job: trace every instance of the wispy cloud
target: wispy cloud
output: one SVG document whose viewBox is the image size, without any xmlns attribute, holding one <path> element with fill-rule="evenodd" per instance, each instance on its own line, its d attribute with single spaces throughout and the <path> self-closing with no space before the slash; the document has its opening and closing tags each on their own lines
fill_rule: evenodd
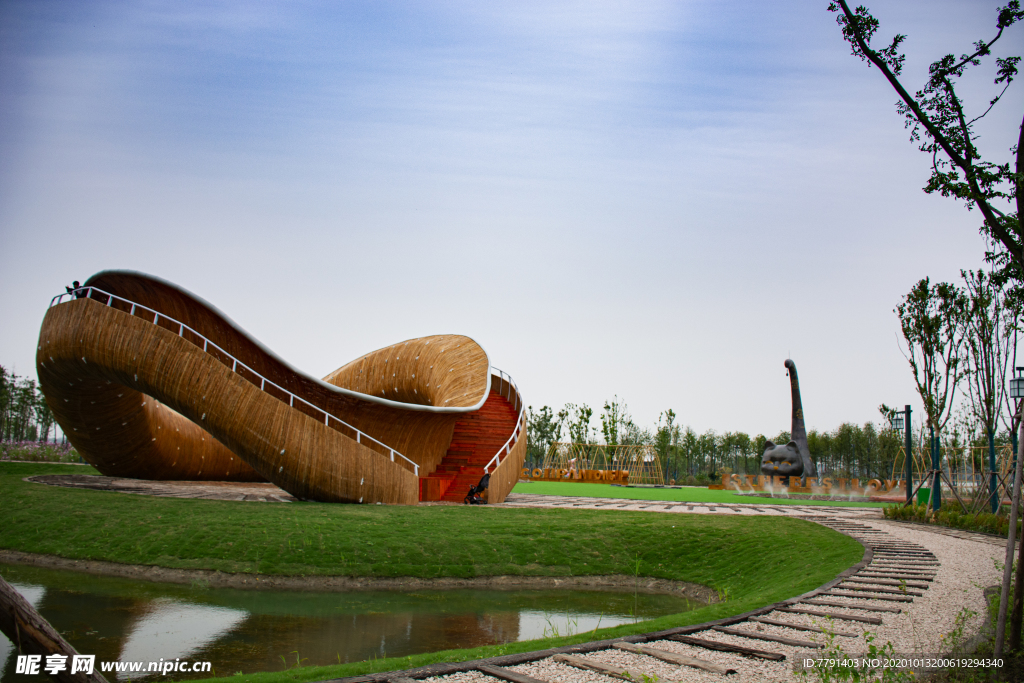
<svg viewBox="0 0 1024 683">
<path fill-rule="evenodd" d="M 786 354 L 797 358 L 817 426 L 875 418 L 877 403 L 905 401 L 914 391 L 895 346 L 892 308 L 913 281 L 925 275 L 948 279 L 981 257 L 969 214 L 920 192 L 927 164 L 907 142 L 884 82 L 848 54 L 823 3 L 627 2 L 64 3 L 31 1 L 0 3 L 0 250 L 9 257 L 0 285 L 34 293 L 35 303 L 5 300 L 0 313 L 16 332 L 0 338 L 0 362 L 29 368 L 40 305 L 67 281 L 110 266 L 143 269 L 182 283 L 223 308 L 299 367 L 323 372 L 374 347 L 420 333 L 470 332 L 516 377 L 532 403 L 600 402 L 616 393 L 644 420 L 671 406 L 693 426 L 769 431 L 786 422 L 784 401 L 767 398 Z M 909 71 L 988 32 L 993 9 L 983 2 L 947 2 L 930 14 L 889 0 L 872 5 L 887 29 L 911 34 Z M 998 142 L 1008 126 L 996 121 L 989 137 Z"/>
</svg>

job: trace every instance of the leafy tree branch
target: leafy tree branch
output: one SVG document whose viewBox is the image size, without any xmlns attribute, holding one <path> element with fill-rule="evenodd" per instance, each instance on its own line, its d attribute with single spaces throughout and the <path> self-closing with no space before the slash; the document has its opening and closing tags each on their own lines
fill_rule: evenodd
<svg viewBox="0 0 1024 683">
<path fill-rule="evenodd" d="M 1019 130 L 1017 144 L 1009 149 L 1015 159 L 1014 168 L 1007 162 L 1001 164 L 985 161 L 976 145 L 977 135 L 972 126 L 988 114 L 1001 99 L 1018 72 L 1019 56 L 996 58 L 995 86 L 1003 86 L 979 115 L 969 119 L 962 100 L 956 93 L 956 84 L 970 66 L 979 66 L 982 57 L 989 56 L 1006 29 L 1024 19 L 1019 0 L 1013 0 L 997 11 L 996 34 L 992 39 L 975 41 L 973 51 L 958 58 L 950 53 L 930 64 L 927 84 L 912 96 L 899 80 L 906 58 L 899 48 L 907 36 L 898 33 L 887 46 L 875 50 L 870 44 L 881 26 L 864 5 L 851 10 L 846 0 L 830 2 L 828 10 L 835 13 L 844 38 L 851 46 L 852 54 L 878 68 L 899 96 L 897 107 L 911 133 L 910 139 L 932 157 L 932 174 L 923 191 L 961 200 L 970 208 L 977 208 L 983 215 L 982 231 L 997 240 L 1005 252 L 988 256 L 1005 265 L 1014 279 L 1024 282 L 1024 232 L 1020 219 L 1024 193 L 1024 119 Z"/>
</svg>

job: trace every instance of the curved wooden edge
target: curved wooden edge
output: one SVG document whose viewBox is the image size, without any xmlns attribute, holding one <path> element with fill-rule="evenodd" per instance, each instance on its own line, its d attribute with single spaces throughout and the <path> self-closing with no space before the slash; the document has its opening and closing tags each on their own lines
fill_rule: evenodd
<svg viewBox="0 0 1024 683">
<path fill-rule="evenodd" d="M 466 368 L 461 361 L 487 356 L 473 339 L 459 335 L 438 335 L 438 339 L 451 340 L 465 351 L 467 347 L 476 345 L 478 353 L 467 358 L 451 353 L 439 359 L 441 364 L 435 369 L 439 378 L 448 378 L 437 387 L 436 406 L 420 402 L 401 402 L 377 395 L 362 393 L 312 377 L 292 366 L 257 340 L 220 310 L 197 295 L 161 278 L 134 271 L 104 271 L 89 278 L 83 287 L 94 287 L 158 312 L 201 333 L 218 347 L 251 369 L 289 391 L 315 396 L 332 395 L 336 398 L 349 397 L 359 404 L 369 403 L 409 411 L 422 411 L 430 413 L 461 413 L 479 409 L 487 399 L 490 379 L 487 362 Z M 381 353 L 387 353 L 417 340 L 409 340 L 368 354 L 365 358 Z M 472 386 L 476 394 L 472 402 L 465 399 L 466 386 Z M 111 306 L 129 313 L 131 307 L 115 300 Z M 97 291 L 89 295 L 99 302 L 107 303 L 108 299 Z M 153 314 L 138 309 L 137 315 L 152 321 Z M 177 326 L 161 322 L 168 330 L 177 331 Z M 421 363 L 419 367 L 425 371 L 430 363 Z M 475 381 L 466 380 L 467 373 L 474 377 Z"/>
<path fill-rule="evenodd" d="M 459 335 L 436 335 L 406 341 L 372 352 L 339 368 L 323 379 L 326 383 L 367 396 L 379 397 L 402 403 L 404 408 L 411 406 L 429 406 L 437 408 L 459 408 L 472 409 L 482 405 L 481 396 L 486 396 L 489 389 L 490 374 L 488 357 L 482 348 L 471 338 Z"/>
<path fill-rule="evenodd" d="M 503 503 L 518 481 L 525 458 L 527 447 L 527 440 L 523 434 L 513 446 L 512 451 L 492 472 L 488 493 L 488 502 L 496 504 Z"/>
</svg>

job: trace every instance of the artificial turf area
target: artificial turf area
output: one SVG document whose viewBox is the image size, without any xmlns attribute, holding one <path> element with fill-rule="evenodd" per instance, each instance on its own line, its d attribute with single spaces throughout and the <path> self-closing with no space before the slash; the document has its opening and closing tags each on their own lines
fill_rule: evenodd
<svg viewBox="0 0 1024 683">
<path fill-rule="evenodd" d="M 781 495 L 771 498 L 738 495 L 731 491 L 709 489 L 705 487 L 657 488 L 619 486 L 609 484 L 574 482 L 558 482 L 539 481 L 535 482 L 520 482 L 513 489 L 514 493 L 605 498 L 614 498 L 676 502 L 685 502 L 764 505 L 773 504 L 795 504 L 809 506 L 883 507 L 892 503 L 872 502 L 827 501 L 792 498 Z"/>
<path fill-rule="evenodd" d="M 523 509 L 480 506 L 352 506 L 305 502 L 284 504 L 175 499 L 46 486 L 23 481 L 24 477 L 40 474 L 92 472 L 91 468 L 69 465 L 0 463 L 0 547 L 72 558 L 180 568 L 201 568 L 250 574 L 451 577 L 510 575 L 547 576 L 633 574 L 701 584 L 716 589 L 725 601 L 678 615 L 567 637 L 324 667 L 308 667 L 232 677 L 234 681 L 310 681 L 523 651 L 692 624 L 743 612 L 811 590 L 862 558 L 863 548 L 854 540 L 818 525 L 791 518 L 671 514 L 593 510 Z"/>
</svg>

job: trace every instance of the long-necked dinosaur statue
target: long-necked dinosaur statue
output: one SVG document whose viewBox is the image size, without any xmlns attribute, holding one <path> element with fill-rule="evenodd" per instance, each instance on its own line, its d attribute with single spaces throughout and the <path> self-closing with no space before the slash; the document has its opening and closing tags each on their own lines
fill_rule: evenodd
<svg viewBox="0 0 1024 683">
<path fill-rule="evenodd" d="M 791 439 L 786 445 L 777 445 L 770 441 L 766 441 L 761 467 L 761 474 L 784 477 L 800 477 L 805 482 L 807 477 L 817 477 L 816 468 L 809 452 L 797 372 L 795 363 L 788 358 L 784 363 L 788 371 L 791 387 L 792 407 Z"/>
</svg>

